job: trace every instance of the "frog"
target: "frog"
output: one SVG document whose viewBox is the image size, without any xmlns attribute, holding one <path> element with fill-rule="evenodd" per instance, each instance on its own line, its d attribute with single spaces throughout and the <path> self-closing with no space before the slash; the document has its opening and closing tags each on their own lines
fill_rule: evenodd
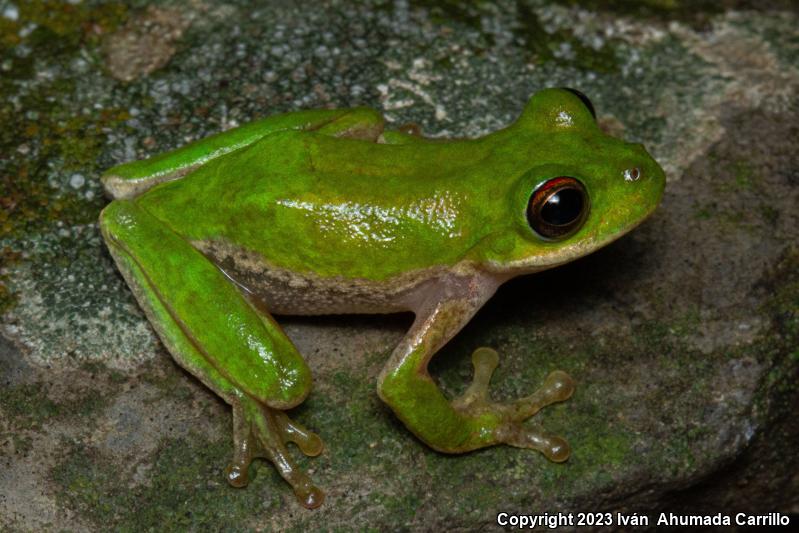
<svg viewBox="0 0 799 533">
<path fill-rule="evenodd" d="M 565 371 L 553 370 L 532 394 L 510 402 L 493 401 L 488 386 L 500 359 L 497 350 L 480 346 L 472 353 L 473 380 L 458 397 L 446 398 L 427 368 L 432 357 L 468 323 L 503 283 L 515 277 L 539 272 L 578 259 L 620 238 L 644 221 L 659 205 L 665 186 L 665 173 L 643 146 L 608 135 L 599 125 L 592 102 L 581 92 L 570 88 L 546 88 L 533 93 L 515 122 L 481 137 L 449 139 L 424 137 L 417 126 L 390 128 L 381 113 L 368 107 L 303 110 L 274 115 L 201 139 L 168 152 L 113 167 L 100 177 L 111 202 L 100 212 L 99 227 L 112 257 L 151 325 L 176 362 L 232 406 L 233 454 L 224 476 L 234 488 L 248 485 L 250 464 L 259 457 L 271 462 L 305 508 L 319 507 L 325 494 L 296 463 L 288 444 L 311 458 L 323 452 L 322 438 L 287 414 L 307 398 L 313 385 L 309 366 L 273 316 L 294 315 L 414 313 L 412 325 L 392 352 L 377 380 L 377 394 L 416 437 L 438 452 L 456 454 L 502 444 L 537 451 L 554 463 L 566 461 L 572 451 L 563 437 L 524 423 L 545 407 L 571 398 L 576 383 Z"/>
</svg>

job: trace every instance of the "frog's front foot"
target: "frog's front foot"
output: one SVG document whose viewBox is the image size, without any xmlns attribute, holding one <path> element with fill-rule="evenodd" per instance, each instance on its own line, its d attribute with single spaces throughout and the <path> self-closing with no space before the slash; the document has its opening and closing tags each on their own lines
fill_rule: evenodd
<svg viewBox="0 0 799 533">
<path fill-rule="evenodd" d="M 474 380 L 464 393 L 453 401 L 452 405 L 455 410 L 469 417 L 489 415 L 496 420 L 493 430 L 493 441 L 520 447 L 538 450 L 550 460 L 556 462 L 566 461 L 570 454 L 570 447 L 563 438 L 550 434 L 542 429 L 525 427 L 521 423 L 550 404 L 567 400 L 574 392 L 575 385 L 571 377 L 563 371 L 555 371 L 549 374 L 541 388 L 532 394 L 507 404 L 496 403 L 490 400 L 488 388 L 490 380 L 498 364 L 499 357 L 495 350 L 483 347 L 476 350 L 471 357 L 474 367 Z"/>
<path fill-rule="evenodd" d="M 323 504 L 324 494 L 310 479 L 305 473 L 299 470 L 288 452 L 286 444 L 292 441 L 306 456 L 318 456 L 322 451 L 324 445 L 318 436 L 290 419 L 283 411 L 268 407 L 245 395 L 233 403 L 234 441 L 234 455 L 231 463 L 226 470 L 226 477 L 231 486 L 244 488 L 248 483 L 248 467 L 254 458 L 265 458 L 272 462 L 280 474 L 292 487 L 297 498 L 304 507 L 311 509 Z"/>
</svg>

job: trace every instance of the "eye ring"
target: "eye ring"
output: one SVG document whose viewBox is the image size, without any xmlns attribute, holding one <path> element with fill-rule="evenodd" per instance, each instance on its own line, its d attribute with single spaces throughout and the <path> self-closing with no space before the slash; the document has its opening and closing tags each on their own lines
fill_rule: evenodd
<svg viewBox="0 0 799 533">
<path fill-rule="evenodd" d="M 529 226 L 538 235 L 547 240 L 562 240 L 576 232 L 584 223 L 590 210 L 589 199 L 586 189 L 580 181 L 574 178 L 566 176 L 561 176 L 547 180 L 536 188 L 529 199 L 526 213 Z"/>
</svg>

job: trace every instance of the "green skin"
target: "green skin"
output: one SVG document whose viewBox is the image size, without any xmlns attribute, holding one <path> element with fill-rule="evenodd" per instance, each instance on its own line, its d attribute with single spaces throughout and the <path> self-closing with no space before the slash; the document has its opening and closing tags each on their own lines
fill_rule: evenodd
<svg viewBox="0 0 799 533">
<path fill-rule="evenodd" d="M 432 354 L 454 336 L 505 280 L 572 261 L 616 239 L 643 221 L 658 206 L 665 183 L 664 172 L 642 147 L 605 135 L 582 100 L 567 90 L 549 89 L 534 94 L 519 119 L 507 128 L 478 139 L 439 141 L 400 131 L 384 131 L 382 116 L 369 109 L 303 111 L 270 117 L 146 160 L 119 165 L 102 176 L 107 191 L 114 199 L 100 215 L 101 229 L 114 259 L 163 342 L 178 362 L 233 406 L 235 451 L 226 475 L 233 486 L 246 486 L 248 465 L 255 456 L 271 460 L 305 507 L 320 506 L 324 494 L 295 466 L 285 446 L 292 441 L 308 456 L 322 451 L 321 439 L 289 418 L 283 411 L 301 403 L 311 390 L 311 375 L 305 362 L 270 314 L 298 314 L 415 312 L 415 323 L 394 351 L 379 378 L 378 393 L 413 433 L 438 451 L 459 453 L 500 443 L 539 450 L 552 461 L 566 461 L 570 449 L 562 438 L 521 424 L 544 406 L 569 398 L 575 385 L 565 372 L 553 372 L 537 392 L 509 404 L 493 403 L 487 389 L 499 356 L 485 347 L 474 351 L 475 380 L 464 394 L 451 401 L 444 397 L 426 370 Z M 531 228 L 526 209 L 537 186 L 561 175 L 581 181 L 591 205 L 580 228 L 559 239 L 545 239 Z"/>
</svg>

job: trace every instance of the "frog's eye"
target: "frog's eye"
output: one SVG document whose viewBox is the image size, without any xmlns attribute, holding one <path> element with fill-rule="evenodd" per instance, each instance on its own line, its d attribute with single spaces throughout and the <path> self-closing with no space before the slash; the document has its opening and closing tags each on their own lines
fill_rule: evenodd
<svg viewBox="0 0 799 533">
<path fill-rule="evenodd" d="M 530 226 L 539 236 L 551 240 L 560 240 L 572 234 L 580 228 L 586 219 L 589 209 L 589 200 L 585 187 L 575 178 L 563 176 L 550 179 L 536 188 L 529 200 L 527 210 L 527 219 Z"/>
<path fill-rule="evenodd" d="M 567 87 L 563 87 L 562 89 L 572 93 L 579 98 L 588 110 L 594 119 L 596 121 L 596 112 L 594 107 L 591 101 L 585 94 L 578 90 L 571 88 Z"/>
</svg>

